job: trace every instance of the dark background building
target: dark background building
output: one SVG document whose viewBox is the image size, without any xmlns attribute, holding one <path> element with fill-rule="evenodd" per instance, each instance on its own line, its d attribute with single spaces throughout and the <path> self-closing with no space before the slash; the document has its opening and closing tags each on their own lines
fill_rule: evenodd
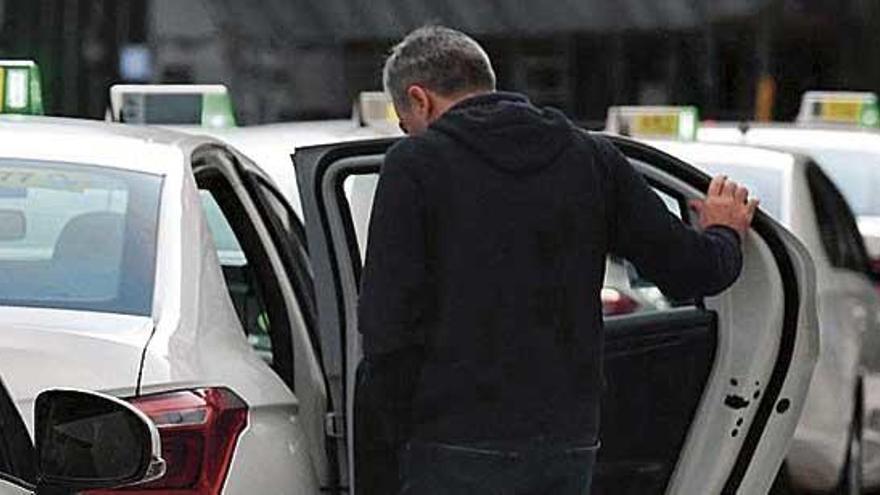
<svg viewBox="0 0 880 495">
<path fill-rule="evenodd" d="M 880 54 L 880 2 L 868 0 L 573 0 L 551 2 L 544 0 L 265 0 L 0 0 L 0 58 L 36 58 L 43 72 L 46 109 L 51 114 L 103 118 L 109 84 L 122 81 L 226 83 L 231 89 L 240 122 L 248 124 L 287 120 L 346 117 L 357 92 L 380 88 L 380 68 L 387 48 L 414 26 L 435 22 L 466 30 L 485 44 L 495 62 L 501 88 L 527 92 L 536 102 L 558 106 L 585 123 L 600 123 L 609 104 L 691 104 L 699 106 L 705 119 L 749 119 L 757 116 L 792 119 L 803 91 L 810 89 L 880 90 L 880 66 L 869 62 Z"/>
</svg>

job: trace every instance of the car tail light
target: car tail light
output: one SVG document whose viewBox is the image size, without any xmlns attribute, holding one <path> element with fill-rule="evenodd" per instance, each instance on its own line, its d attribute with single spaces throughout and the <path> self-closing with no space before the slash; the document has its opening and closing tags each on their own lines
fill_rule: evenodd
<svg viewBox="0 0 880 495">
<path fill-rule="evenodd" d="M 166 474 L 158 480 L 145 484 L 121 489 L 86 492 L 93 495 L 124 492 L 129 494 L 216 495 L 220 493 L 224 484 L 238 439 L 247 424 L 247 407 L 243 400 L 226 388 L 207 388 L 143 396 L 131 399 L 131 403 L 152 419 L 159 429 L 162 445 L 162 455 L 167 465 Z"/>
<path fill-rule="evenodd" d="M 611 288 L 603 288 L 601 291 L 601 298 L 603 313 L 604 316 L 616 316 L 630 314 L 636 312 L 639 306 L 637 301 L 615 289 Z"/>
</svg>

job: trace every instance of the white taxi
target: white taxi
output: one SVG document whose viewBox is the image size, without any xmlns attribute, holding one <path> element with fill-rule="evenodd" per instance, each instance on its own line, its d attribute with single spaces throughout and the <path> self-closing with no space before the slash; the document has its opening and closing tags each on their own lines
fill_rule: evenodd
<svg viewBox="0 0 880 495">
<path fill-rule="evenodd" d="M 0 361 L 18 407 L 29 413 L 38 389 L 61 386 L 98 390 L 126 399 L 152 417 L 160 429 L 167 475 L 133 491 L 145 493 L 288 493 L 355 492 L 357 483 L 353 386 L 359 355 L 354 309 L 359 261 L 371 196 L 369 189 L 391 139 L 300 149 L 297 154 L 298 184 L 307 221 L 308 246 L 303 245 L 296 215 L 267 177 L 239 152 L 214 139 L 140 127 L 36 117 L 0 117 L 0 199 L 4 237 L 0 242 L 0 267 L 6 280 L 0 300 Z M 812 262 L 801 244 L 769 218 L 760 217 L 746 246 L 746 269 L 737 285 L 717 298 L 687 302 L 671 309 L 608 319 L 606 376 L 609 384 L 597 487 L 671 493 L 766 492 L 782 460 L 802 408 L 818 350 Z M 690 168 L 635 142 L 613 141 L 656 186 L 678 204 L 700 195 L 708 179 Z"/>
<path fill-rule="evenodd" d="M 244 158 L 216 140 L 145 128 L 54 118 L 5 116 L 0 120 L 0 266 L 0 363 L 10 391 L 25 418 L 30 418 L 38 391 L 54 386 L 100 391 L 124 398 L 149 415 L 159 426 L 168 471 L 163 478 L 138 487 L 138 493 L 315 493 L 336 486 L 326 450 L 328 404 L 323 373 L 308 329 L 313 323 L 313 309 L 303 305 L 311 291 L 307 261 L 285 215 L 292 215 L 273 192 L 275 187 Z M 250 194 L 261 189 L 260 203 Z M 275 247 L 275 240 L 284 238 L 283 247 Z"/>
<path fill-rule="evenodd" d="M 877 127 L 880 113 L 877 96 L 871 93 L 808 92 L 804 96 L 798 122 L 793 124 L 777 123 L 714 123 L 702 126 L 698 132 L 698 140 L 706 142 L 737 143 L 802 151 L 810 155 L 838 186 L 856 215 L 859 228 L 865 238 L 867 249 L 875 265 L 880 269 L 880 199 L 876 192 L 880 186 L 880 131 Z"/>
</svg>

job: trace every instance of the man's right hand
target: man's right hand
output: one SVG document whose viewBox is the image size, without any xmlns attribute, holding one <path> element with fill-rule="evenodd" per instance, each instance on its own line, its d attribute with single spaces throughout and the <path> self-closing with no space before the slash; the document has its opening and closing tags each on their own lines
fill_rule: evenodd
<svg viewBox="0 0 880 495">
<path fill-rule="evenodd" d="M 709 187 L 706 199 L 694 200 L 690 201 L 690 206 L 700 215 L 700 224 L 703 229 L 713 226 L 725 226 L 733 229 L 743 237 L 749 229 L 759 203 L 758 199 L 748 197 L 749 193 L 747 189 L 730 180 L 726 176 L 720 175 L 714 178 Z"/>
</svg>

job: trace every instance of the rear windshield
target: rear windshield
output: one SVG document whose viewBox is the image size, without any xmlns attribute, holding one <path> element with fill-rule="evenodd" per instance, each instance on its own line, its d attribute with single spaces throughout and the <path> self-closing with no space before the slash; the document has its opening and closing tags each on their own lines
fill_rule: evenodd
<svg viewBox="0 0 880 495">
<path fill-rule="evenodd" d="M 776 220 L 784 224 L 788 223 L 786 219 L 782 218 L 782 211 L 784 187 L 782 170 L 765 167 L 754 167 L 741 164 L 734 164 L 719 162 L 695 164 L 710 175 L 725 174 L 733 180 L 743 185 L 749 189 L 751 195 L 759 199 L 763 210 Z"/>
<path fill-rule="evenodd" d="M 84 310 L 148 316 L 151 312 L 154 279 L 156 242 L 161 176 L 76 164 L 0 159 L 0 305 Z"/>
<path fill-rule="evenodd" d="M 822 169 L 832 180 L 844 196 L 855 214 L 859 216 L 880 216 L 880 158 L 880 154 L 871 152 L 825 149 L 810 149 L 809 153 L 817 162 Z"/>
</svg>

